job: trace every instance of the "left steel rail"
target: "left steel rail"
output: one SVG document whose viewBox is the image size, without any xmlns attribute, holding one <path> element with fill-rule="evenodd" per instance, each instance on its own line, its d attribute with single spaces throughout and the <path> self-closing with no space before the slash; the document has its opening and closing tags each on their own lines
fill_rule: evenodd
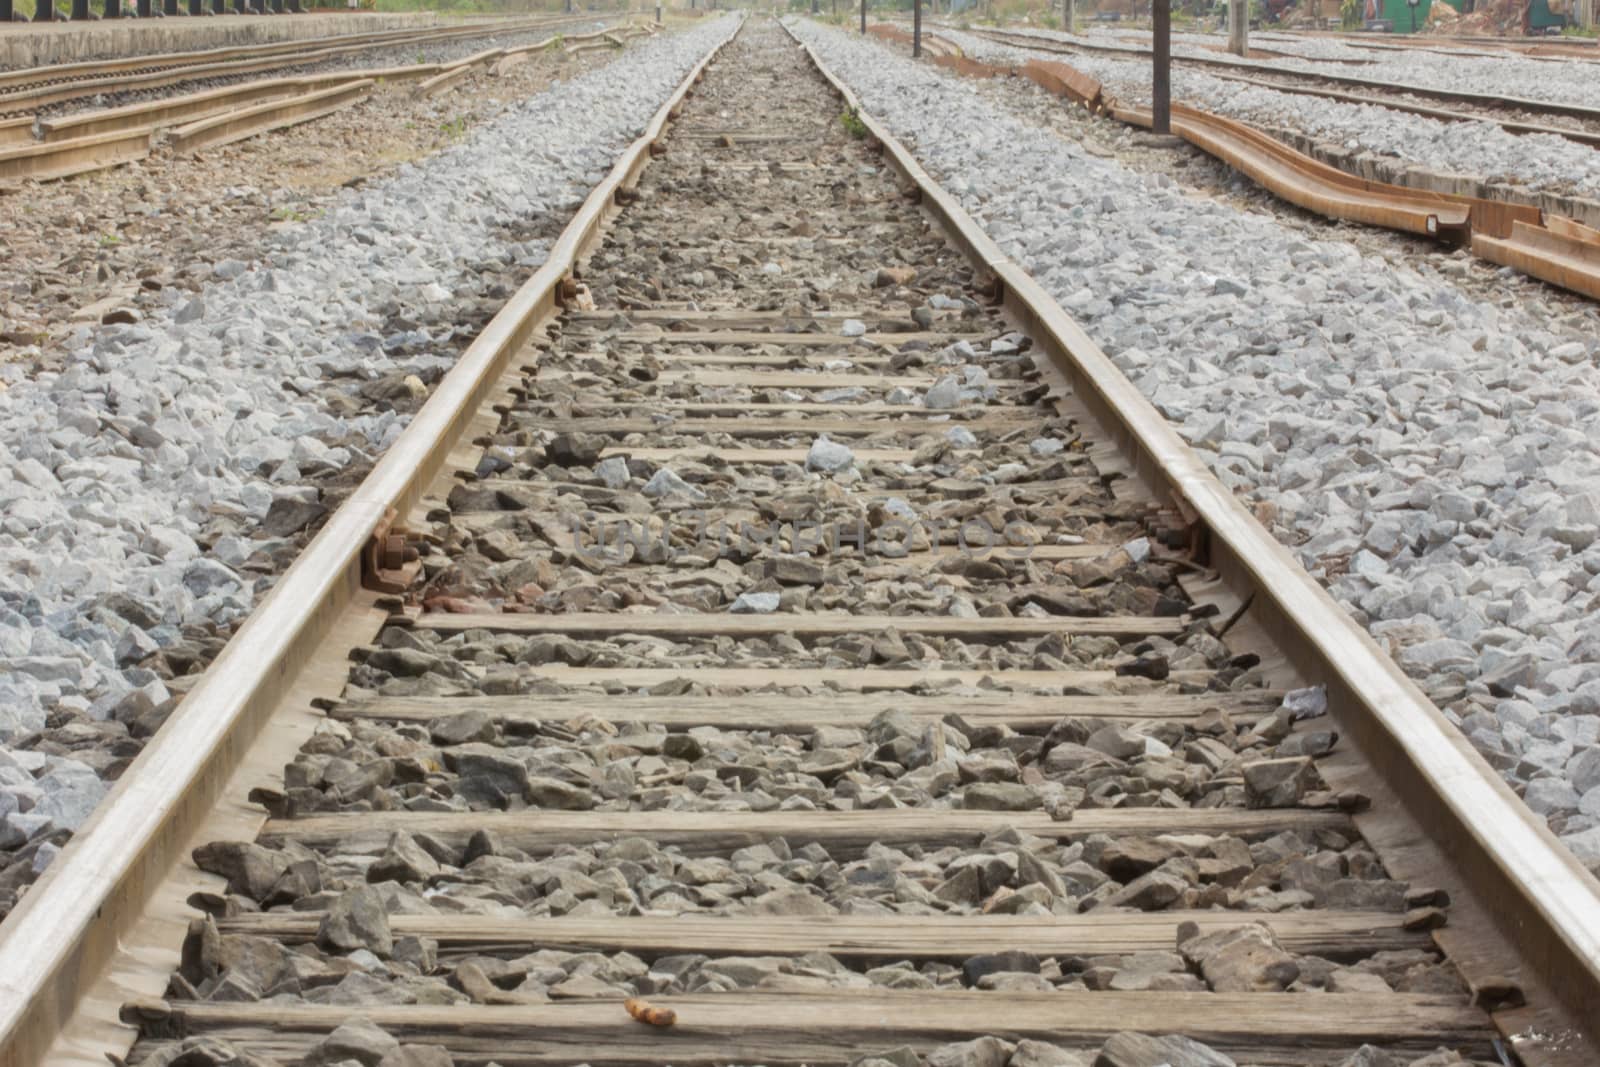
<svg viewBox="0 0 1600 1067">
<path fill-rule="evenodd" d="M 565 282 L 618 208 L 619 190 L 631 189 L 676 110 L 737 26 L 700 59 L 583 203 L 540 267 L 474 340 L 392 447 L 279 581 L 72 841 L 0 926 L 0 1067 L 101 1059 L 102 1049 L 131 1045 L 135 1033 L 116 1019 L 131 974 L 156 975 L 163 969 L 133 931 L 147 903 L 216 808 L 245 802 L 228 791 L 231 779 L 282 698 L 305 681 L 300 677 L 343 612 L 363 596 L 362 573 L 372 539 L 396 515 L 405 516 L 462 441 L 480 407 L 537 326 L 556 311 Z"/>
</svg>

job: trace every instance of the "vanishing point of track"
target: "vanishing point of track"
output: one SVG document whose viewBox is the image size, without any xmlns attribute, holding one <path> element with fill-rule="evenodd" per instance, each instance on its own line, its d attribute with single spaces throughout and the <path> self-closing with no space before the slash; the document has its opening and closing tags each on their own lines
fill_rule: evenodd
<svg viewBox="0 0 1600 1067">
<path fill-rule="evenodd" d="M 1442 1044 L 1492 1062 L 1498 1041 L 1532 1065 L 1593 1063 L 1597 887 L 1399 671 L 1204 470 L 1087 337 L 779 27 L 752 24 L 696 70 L 585 204 L 544 265 L 467 351 L 399 441 L 283 578 L 90 822 L 0 928 L 0 1064 L 93 1059 L 164 1062 L 199 1039 L 293 1063 L 357 1015 L 406 1044 L 443 1046 L 457 1064 L 844 1063 L 865 1052 L 999 1035 L 1091 1050 L 1117 1031 L 1188 1034 L 1248 1064 L 1333 1064 L 1365 1041 L 1416 1057 Z M 629 993 L 677 1014 L 665 1028 L 629 1017 Z"/>
</svg>

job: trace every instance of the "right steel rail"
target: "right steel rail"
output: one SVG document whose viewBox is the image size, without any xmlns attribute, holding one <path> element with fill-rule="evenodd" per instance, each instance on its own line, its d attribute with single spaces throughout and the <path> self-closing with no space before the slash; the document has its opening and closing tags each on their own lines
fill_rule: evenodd
<svg viewBox="0 0 1600 1067">
<path fill-rule="evenodd" d="M 1166 487 L 1174 505 L 1190 516 L 1206 561 L 1305 677 L 1328 687 L 1330 703 L 1344 707 L 1341 724 L 1390 790 L 1455 869 L 1432 875 L 1475 897 L 1496 923 L 1496 945 L 1453 943 L 1449 949 L 1484 1003 L 1491 1005 L 1508 978 L 1524 987 L 1530 1007 L 1497 1011 L 1496 1021 L 1528 1063 L 1593 1064 L 1600 1033 L 1600 884 L 1520 800 L 1431 701 L 1211 473 L 1146 398 L 1039 284 L 1006 256 L 951 195 L 944 191 L 885 125 L 866 112 L 853 92 L 806 46 L 808 54 L 885 150 L 894 167 L 919 189 L 924 202 L 975 262 L 985 264 L 1003 285 L 1006 307 L 1047 351 L 1101 431 L 1121 446 L 1147 484 Z M 1519 960 L 1518 974 L 1504 975 L 1505 960 Z"/>
</svg>

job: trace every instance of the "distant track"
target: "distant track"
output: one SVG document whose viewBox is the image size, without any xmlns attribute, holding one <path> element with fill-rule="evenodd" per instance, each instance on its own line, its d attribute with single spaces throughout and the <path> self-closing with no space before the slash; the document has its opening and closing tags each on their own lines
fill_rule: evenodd
<svg viewBox="0 0 1600 1067">
<path fill-rule="evenodd" d="M 1600 109 L 1566 104 L 1385 82 L 1343 74 L 1277 69 L 1227 58 L 1173 55 L 1173 64 L 1205 68 L 1219 78 L 1282 91 L 1386 108 L 1448 121 L 1490 121 L 1515 134 L 1552 134 L 1594 147 L 1600 147 Z M 972 28 L 962 31 L 1002 44 L 1052 54 L 1070 55 L 1090 52 L 1129 57 L 1148 57 L 1151 50 L 1134 45 L 1118 46 L 1092 44 L 1000 30 Z M 1556 124 L 1528 121 L 1531 116 L 1557 117 L 1567 121 Z M 1423 101 L 1458 105 L 1443 109 Z M 1363 93 L 1351 93 L 1349 89 L 1367 90 Z"/>
<path fill-rule="evenodd" d="M 577 22 L 614 21 L 616 16 L 592 15 L 542 19 L 508 20 L 482 24 L 318 38 L 264 45 L 133 57 L 5 71 L 0 71 L 0 115 L 10 115 L 87 97 L 184 84 L 190 81 L 287 70 L 365 51 L 538 30 Z"/>
</svg>

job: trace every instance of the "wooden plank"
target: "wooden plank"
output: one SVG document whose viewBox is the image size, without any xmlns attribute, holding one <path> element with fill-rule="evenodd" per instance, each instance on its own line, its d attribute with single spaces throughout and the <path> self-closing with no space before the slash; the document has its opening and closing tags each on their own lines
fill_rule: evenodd
<svg viewBox="0 0 1600 1067">
<path fill-rule="evenodd" d="M 647 688 L 682 679 L 710 687 L 757 689 L 769 687 L 829 687 L 852 691 L 897 691 L 934 686 L 986 686 L 1013 691 L 1098 686 L 1127 682 L 1108 670 L 1019 670 L 848 668 L 724 668 L 684 665 L 673 667 L 626 668 L 581 668 L 556 664 L 520 667 L 530 676 L 572 686 L 615 684 L 631 688 Z M 1206 684 L 1212 671 L 1177 671 L 1169 675 L 1169 682 Z"/>
<path fill-rule="evenodd" d="M 966 553 L 1003 562 L 1026 560 L 1050 562 L 1099 558 L 1121 547 L 1118 541 L 1065 545 L 983 546 L 975 536 L 973 544 L 963 551 L 956 530 L 941 530 L 937 548 L 893 552 L 874 549 L 864 557 L 852 546 L 841 544 L 839 550 L 831 555 L 834 560 L 853 559 L 872 566 L 900 566 L 905 568 L 934 569 L 944 564 L 950 557 Z M 538 512 L 508 511 L 456 511 L 451 513 L 450 523 L 469 531 L 484 531 L 507 526 L 507 520 Z M 589 487 L 572 487 L 570 491 L 587 499 L 607 499 L 602 495 L 586 492 Z M 672 563 L 656 564 L 628 560 L 630 567 L 671 567 Z M 530 554 L 546 550 L 542 542 L 530 542 Z M 672 509 L 663 509 L 661 515 L 670 521 L 676 515 Z M 700 517 L 688 516 L 693 529 L 699 529 Z M 728 537 L 736 542 L 739 533 L 730 524 Z M 715 532 L 717 518 L 708 519 L 708 528 Z M 618 561 L 601 559 L 612 564 Z"/>
<path fill-rule="evenodd" d="M 687 383 L 710 387 L 747 387 L 751 389 L 831 389 L 851 387 L 890 389 L 900 386 L 932 385 L 938 379 L 932 374 L 906 372 L 889 375 L 819 372 L 743 370 L 736 371 L 668 369 L 662 371 L 652 383 L 632 383 L 632 387 L 646 391 L 650 385 Z M 576 378 L 597 378 L 588 372 L 574 373 L 535 366 L 537 380 L 561 381 Z M 1014 385 L 1023 383 L 995 382 L 994 385 Z"/>
<path fill-rule="evenodd" d="M 1187 694 L 1161 691 L 1141 695 L 1048 696 L 991 692 L 973 696 L 930 695 L 922 697 L 855 692 L 802 701 L 781 694 L 757 693 L 739 697 L 572 695 L 430 697 L 385 697 L 342 703 L 330 712 L 331 718 L 425 723 L 471 710 L 484 712 L 501 724 L 561 723 L 589 717 L 611 722 L 641 722 L 683 729 L 699 726 L 806 734 L 821 726 L 863 726 L 883 712 L 896 711 L 933 721 L 954 714 L 973 724 L 1004 724 L 1021 732 L 1042 732 L 1065 717 L 1118 721 L 1189 720 L 1208 708 L 1223 707 L 1239 722 L 1252 722 L 1278 704 L 1278 691 L 1247 694 Z"/>
<path fill-rule="evenodd" d="M 285 1063 L 300 1061 L 313 1043 L 358 1012 L 405 1043 L 443 1045 L 459 1064 L 501 1063 L 506 1067 L 587 1063 L 600 1067 L 657 1067 L 661 1064 L 844 1064 L 864 1051 L 908 1045 L 923 1050 L 997 1031 L 1011 1039 L 1031 1038 L 1067 1046 L 1095 1046 L 1116 1032 L 1181 1033 L 1251 1063 L 1332 1063 L 1365 1042 L 1418 1056 L 1443 1046 L 1492 1059 L 1485 1016 L 1458 997 L 1396 994 L 1318 996 L 1313 1007 L 1304 996 L 1280 994 L 1144 993 L 1063 990 L 1050 993 L 918 992 L 854 989 L 822 992 L 784 990 L 652 997 L 677 1013 L 677 1025 L 665 1029 L 640 1026 L 614 998 L 508 1006 L 362 1005 L 184 1002 L 142 1005 L 144 1017 L 165 1017 L 162 1032 L 180 1036 L 210 1035 Z"/>
<path fill-rule="evenodd" d="M 780 310 L 756 311 L 741 307 L 709 309 L 652 308 L 600 309 L 589 311 L 568 311 L 563 321 L 582 324 L 593 323 L 606 324 L 621 316 L 638 323 L 708 323 L 724 329 L 759 329 L 787 323 L 841 323 L 847 319 L 856 319 L 869 326 L 890 322 L 912 324 L 904 308 L 790 311 Z M 964 322 L 959 312 L 935 311 L 935 321 Z M 997 331 L 1003 326 L 999 320 L 988 320 Z"/>
<path fill-rule="evenodd" d="M 491 830 L 506 844 L 533 854 L 547 854 L 563 847 L 639 837 L 695 855 L 724 854 L 782 836 L 795 848 L 815 841 L 837 858 L 858 856 L 873 844 L 973 847 L 986 836 L 1009 828 L 1054 841 L 1076 841 L 1098 832 L 1121 836 L 1198 833 L 1259 838 L 1290 830 L 1308 834 L 1327 829 L 1353 835 L 1353 822 L 1343 813 L 1319 810 L 1214 808 L 1190 809 L 1126 808 L 1076 810 L 1070 820 L 1056 821 L 1043 811 L 1003 812 L 905 808 L 880 810 L 775 812 L 583 811 L 528 809 L 513 811 L 425 812 L 397 811 L 333 813 L 267 821 L 262 836 L 273 841 L 293 840 L 308 846 L 377 854 L 383 850 L 393 832 L 428 833 L 457 847 L 479 830 Z"/>
<path fill-rule="evenodd" d="M 965 340 L 973 343 L 986 342 L 999 333 L 962 333 L 950 331 L 933 331 L 873 333 L 852 337 L 835 333 L 732 330 L 705 330 L 673 331 L 633 329 L 608 336 L 596 335 L 596 340 L 603 339 L 609 342 L 631 342 L 645 344 L 690 344 L 750 346 L 769 345 L 810 347 L 822 345 L 847 347 L 858 345 L 897 347 L 913 341 L 935 344 L 952 344 Z M 578 334 L 570 339 L 581 339 L 588 335 Z"/>
<path fill-rule="evenodd" d="M 558 490 L 598 500 L 611 498 L 621 493 L 635 493 L 631 489 L 614 490 L 602 485 L 589 485 L 573 482 L 551 482 L 498 478 L 489 478 L 469 483 L 484 488 L 511 490 Z M 1006 482 L 987 487 L 990 500 L 1010 500 L 1013 494 L 1058 494 L 1092 485 L 1099 489 L 1098 476 L 1086 476 L 1047 480 Z M 1099 505 L 1090 504 L 1057 512 L 1058 518 L 1075 517 L 1136 521 L 1148 518 L 1152 509 L 1142 505 L 1118 500 Z M 872 499 L 898 497 L 908 500 L 935 503 L 950 499 L 938 491 L 920 487 L 879 488 L 869 486 L 851 488 L 851 496 Z M 730 496 L 719 501 L 725 505 L 746 503 L 744 497 Z M 708 494 L 713 500 L 719 499 L 715 491 Z M 617 452 L 632 454 L 624 447 Z M 1074 462 L 1069 456 L 1063 456 L 1066 462 Z"/>
<path fill-rule="evenodd" d="M 737 131 L 675 130 L 674 137 L 699 140 L 719 140 L 726 137 L 738 144 L 751 143 L 787 143 L 809 138 L 800 134 L 741 132 Z"/>
<path fill-rule="evenodd" d="M 823 353 L 793 352 L 777 354 L 748 350 L 729 352 L 710 352 L 694 350 L 676 351 L 669 349 L 655 349 L 648 354 L 665 366 L 685 366 L 708 367 L 739 366 L 785 368 L 823 368 L 836 361 L 846 361 L 854 367 L 881 369 L 890 365 L 887 357 L 867 351 L 847 351 Z M 567 357 L 580 356 L 602 359 L 609 358 L 609 353 L 603 349 L 587 351 L 567 352 Z"/>
<path fill-rule="evenodd" d="M 748 415 L 753 412 L 795 412 L 860 416 L 911 416 L 911 421 L 924 420 L 936 425 L 942 416 L 944 427 L 987 425 L 1015 427 L 1020 424 L 1037 423 L 1048 417 L 1048 413 L 1021 407 L 993 407 L 975 406 L 934 413 L 922 405 L 891 405 L 874 402 L 863 403 L 799 401 L 751 401 L 732 402 L 673 399 L 631 400 L 608 403 L 604 398 L 585 398 L 579 405 L 586 410 L 609 407 L 634 413 L 664 412 L 669 414 L 686 413 L 697 415 Z M 525 403 L 541 404 L 539 397 L 528 397 Z M 513 414 L 527 414 L 519 410 Z"/>
<path fill-rule="evenodd" d="M 1187 623 L 1183 617 L 1116 616 L 1110 617 L 971 618 L 919 615 L 774 614 L 770 615 L 698 614 L 582 613 L 550 615 L 517 613 L 474 614 L 426 613 L 415 619 L 414 626 L 445 634 L 477 629 L 507 633 L 548 634 L 595 638 L 634 634 L 673 638 L 727 636 L 736 638 L 771 637 L 783 634 L 813 638 L 880 632 L 892 628 L 904 633 L 959 637 L 968 640 L 1012 640 L 1060 634 L 1138 637 L 1181 634 Z"/>
<path fill-rule="evenodd" d="M 620 455 L 658 463 L 682 460 L 696 460 L 713 464 L 805 464 L 808 448 L 721 448 L 697 443 L 680 446 L 660 447 L 642 447 L 626 445 L 606 446 L 602 456 Z M 907 463 L 915 456 L 915 450 L 902 448 L 860 448 L 852 450 L 858 463 Z"/>
<path fill-rule="evenodd" d="M 702 435 L 722 433 L 737 437 L 751 438 L 806 434 L 827 434 L 831 436 L 858 436 L 876 434 L 915 434 L 942 435 L 956 424 L 980 432 L 991 427 L 986 421 L 975 420 L 959 424 L 925 417 L 897 419 L 841 418 L 816 418 L 798 419 L 774 417 L 681 418 L 662 423 L 648 417 L 617 418 L 595 417 L 569 418 L 549 418 L 537 417 L 538 428 L 554 433 L 569 432 L 594 433 L 616 436 L 655 433 Z M 1000 422 L 996 428 L 1002 432 L 1015 428 L 1015 422 Z"/>
<path fill-rule="evenodd" d="M 1094 913 L 1037 917 L 920 915 L 730 916 L 700 914 L 542 918 L 465 915 L 393 915 L 389 922 L 394 936 L 421 936 L 437 940 L 441 957 L 483 954 L 515 957 L 544 948 L 586 953 L 626 951 L 647 960 L 686 952 L 718 956 L 798 956 L 820 951 L 856 963 L 897 960 L 958 962 L 973 955 L 1010 951 L 1030 952 L 1042 956 L 1088 956 L 1174 950 L 1179 924 L 1192 921 L 1206 934 L 1257 922 L 1268 927 L 1287 950 L 1344 960 L 1363 958 L 1379 951 L 1432 949 L 1430 934 L 1405 930 L 1403 914 L 1374 911 L 1306 910 L 1263 916 L 1235 911 L 1179 910 L 1154 913 Z M 242 914 L 217 921 L 221 933 L 256 935 L 299 944 L 315 939 L 322 912 L 281 912 Z"/>
</svg>

